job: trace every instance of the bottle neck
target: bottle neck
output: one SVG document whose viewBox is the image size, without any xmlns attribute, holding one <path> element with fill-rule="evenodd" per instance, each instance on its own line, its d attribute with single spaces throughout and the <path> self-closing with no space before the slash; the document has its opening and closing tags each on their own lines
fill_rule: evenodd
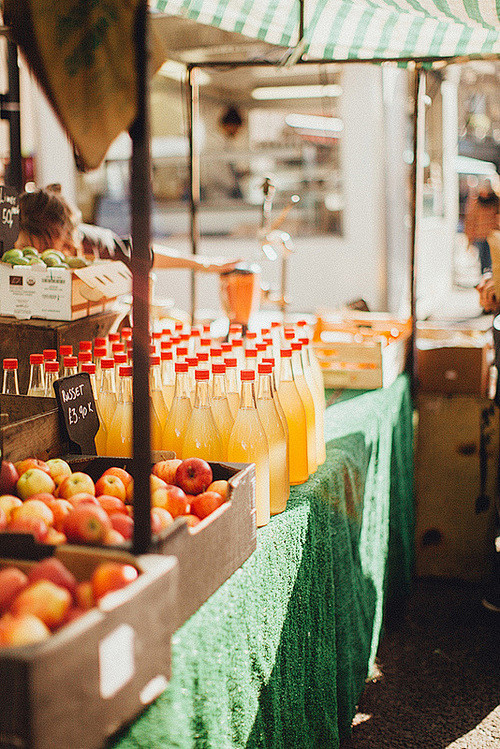
<svg viewBox="0 0 500 749">
<path fill-rule="evenodd" d="M 240 401 L 240 409 L 256 409 L 254 381 L 243 380 Z"/>
<path fill-rule="evenodd" d="M 159 365 L 153 365 L 150 370 L 150 390 L 162 390 L 161 374 Z"/>
<path fill-rule="evenodd" d="M 74 375 L 78 373 L 78 368 L 76 367 L 65 367 L 63 376 L 65 377 Z"/>
<path fill-rule="evenodd" d="M 201 380 L 196 382 L 195 400 L 194 407 L 197 408 L 210 408 L 210 388 L 209 381 L 205 380 Z"/>
<path fill-rule="evenodd" d="M 293 379 L 291 360 L 290 357 L 281 357 L 280 376 L 280 381 L 292 381 Z"/>
<path fill-rule="evenodd" d="M 225 374 L 213 374 L 213 398 L 222 398 L 227 397 Z"/>
<path fill-rule="evenodd" d="M 101 382 L 100 393 L 116 393 L 115 376 L 114 369 L 105 369 L 101 371 Z"/>
<path fill-rule="evenodd" d="M 259 374 L 259 380 L 258 399 L 266 400 L 273 399 L 273 395 L 272 374 Z"/>
<path fill-rule="evenodd" d="M 19 395 L 19 390 L 18 381 L 17 370 L 4 370 L 3 377 L 3 384 L 2 393 L 5 394 L 15 395 Z"/>
<path fill-rule="evenodd" d="M 292 356 L 292 372 L 295 377 L 303 376 L 303 372 L 301 355 L 301 351 L 293 351 Z"/>
<path fill-rule="evenodd" d="M 237 368 L 233 367 L 226 369 L 226 393 L 238 393 L 239 396 L 239 390 L 237 376 Z"/>
<path fill-rule="evenodd" d="M 120 394 L 119 401 L 122 403 L 132 403 L 132 377 L 127 375 L 121 377 L 120 386 Z"/>
<path fill-rule="evenodd" d="M 176 375 L 175 385 L 174 398 L 190 398 L 189 376 L 187 372 L 178 372 Z"/>
<path fill-rule="evenodd" d="M 175 374 L 173 364 L 173 360 L 164 360 L 161 367 L 162 375 L 162 381 L 164 386 L 172 386 L 175 382 Z"/>
</svg>

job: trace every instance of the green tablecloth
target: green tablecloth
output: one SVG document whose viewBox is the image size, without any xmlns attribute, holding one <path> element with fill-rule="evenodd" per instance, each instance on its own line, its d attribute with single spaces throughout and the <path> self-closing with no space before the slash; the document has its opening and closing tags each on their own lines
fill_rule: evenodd
<svg viewBox="0 0 500 749">
<path fill-rule="evenodd" d="M 356 704 L 373 662 L 381 630 L 384 601 L 388 595 L 403 597 L 408 590 L 413 560 L 412 444 L 412 412 L 407 377 L 401 376 L 390 388 L 359 394 L 349 400 L 341 399 L 326 410 L 327 461 L 306 484 L 293 489 L 287 510 L 259 531 L 257 551 L 176 634 L 173 641 L 173 677 L 167 690 L 114 745 L 122 749 L 140 748 L 223 749 L 334 749 L 349 732 Z"/>
</svg>

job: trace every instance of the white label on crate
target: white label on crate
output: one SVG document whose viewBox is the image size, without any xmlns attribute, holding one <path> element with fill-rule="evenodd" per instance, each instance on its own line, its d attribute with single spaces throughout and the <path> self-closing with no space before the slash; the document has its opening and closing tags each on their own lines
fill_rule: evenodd
<svg viewBox="0 0 500 749">
<path fill-rule="evenodd" d="M 134 631 L 131 626 L 124 624 L 116 628 L 99 643 L 99 659 L 100 693 L 105 700 L 111 698 L 131 680 L 135 672 L 135 654 Z"/>
</svg>

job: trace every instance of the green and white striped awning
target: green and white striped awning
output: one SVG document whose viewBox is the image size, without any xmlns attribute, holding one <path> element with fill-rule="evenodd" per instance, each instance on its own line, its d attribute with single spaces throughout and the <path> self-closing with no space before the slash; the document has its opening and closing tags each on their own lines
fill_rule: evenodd
<svg viewBox="0 0 500 749">
<path fill-rule="evenodd" d="M 500 0 L 310 0 L 306 0 L 305 15 L 305 51 L 310 58 L 335 60 L 356 59 L 388 59 L 471 56 L 500 54 Z M 152 9 L 171 15 L 180 16 L 267 42 L 288 47 L 298 44 L 299 0 L 151 0 Z"/>
</svg>

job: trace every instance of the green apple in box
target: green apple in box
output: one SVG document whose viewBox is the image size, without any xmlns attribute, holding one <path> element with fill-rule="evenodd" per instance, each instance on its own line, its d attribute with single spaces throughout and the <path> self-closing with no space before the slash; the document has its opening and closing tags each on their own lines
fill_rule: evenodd
<svg viewBox="0 0 500 749">
<path fill-rule="evenodd" d="M 39 252 L 33 247 L 26 247 L 22 249 L 23 256 L 30 256 L 34 257 L 39 258 Z"/>
<path fill-rule="evenodd" d="M 2 256 L 1 261 L 5 263 L 12 264 L 18 263 L 19 259 L 23 259 L 23 254 L 22 250 L 18 249 L 12 249 L 5 252 Z"/>
</svg>

